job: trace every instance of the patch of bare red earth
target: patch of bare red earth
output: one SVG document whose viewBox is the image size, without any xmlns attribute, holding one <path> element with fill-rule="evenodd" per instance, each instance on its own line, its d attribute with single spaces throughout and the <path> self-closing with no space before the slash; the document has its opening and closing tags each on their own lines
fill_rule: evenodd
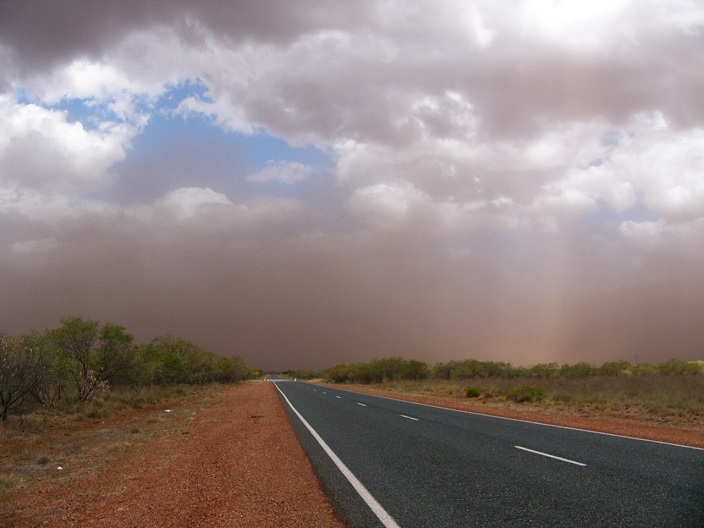
<svg viewBox="0 0 704 528">
<path fill-rule="evenodd" d="M 15 512 L 12 526 L 19 528 L 39 526 L 66 527 L 281 527 L 332 528 L 344 526 L 329 503 L 280 403 L 272 383 L 242 385 L 228 389 L 224 400 L 200 412 L 179 431 L 175 431 L 158 441 L 130 450 L 120 460 L 100 471 L 73 481 L 45 481 L 18 491 L 13 501 Z"/>
</svg>

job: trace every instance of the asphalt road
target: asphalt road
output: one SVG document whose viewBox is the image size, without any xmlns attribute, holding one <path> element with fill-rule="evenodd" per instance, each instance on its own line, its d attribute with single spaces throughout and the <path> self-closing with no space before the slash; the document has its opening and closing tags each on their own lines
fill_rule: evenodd
<svg viewBox="0 0 704 528">
<path fill-rule="evenodd" d="M 283 404 L 329 495 L 351 527 L 369 528 L 374 526 L 439 527 L 704 527 L 704 450 L 448 410 L 298 382 L 276 382 Z M 360 486 L 371 496 L 372 504 L 359 493 Z M 350 483 L 346 469 L 360 485 Z M 338 458 L 344 470 L 332 459 Z"/>
</svg>

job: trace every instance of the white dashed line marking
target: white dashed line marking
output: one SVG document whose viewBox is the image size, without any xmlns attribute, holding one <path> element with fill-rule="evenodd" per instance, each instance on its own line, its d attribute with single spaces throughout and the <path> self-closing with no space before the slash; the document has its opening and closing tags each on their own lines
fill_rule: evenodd
<svg viewBox="0 0 704 528">
<path fill-rule="evenodd" d="M 586 464 L 568 459 L 549 454 L 543 452 L 537 451 L 520 446 L 513 446 L 517 449 L 542 456 L 557 460 L 568 463 L 583 467 L 586 467 Z"/>
</svg>

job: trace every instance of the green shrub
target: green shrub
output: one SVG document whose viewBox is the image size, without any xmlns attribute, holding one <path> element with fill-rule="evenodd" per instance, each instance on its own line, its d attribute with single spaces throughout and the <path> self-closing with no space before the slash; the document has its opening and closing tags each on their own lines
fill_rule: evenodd
<svg viewBox="0 0 704 528">
<path fill-rule="evenodd" d="M 480 387 L 476 386 L 467 386 L 465 389 L 465 394 L 467 398 L 476 398 L 480 396 L 483 392 L 483 391 Z"/>
<path fill-rule="evenodd" d="M 507 393 L 507 399 L 520 403 L 543 399 L 544 395 L 543 391 L 531 385 L 527 385 L 519 387 L 513 389 Z"/>
</svg>

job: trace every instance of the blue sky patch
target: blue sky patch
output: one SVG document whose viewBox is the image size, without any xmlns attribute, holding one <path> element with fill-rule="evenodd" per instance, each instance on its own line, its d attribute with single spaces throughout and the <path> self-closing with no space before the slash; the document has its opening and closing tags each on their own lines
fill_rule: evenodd
<svg viewBox="0 0 704 528">
<path fill-rule="evenodd" d="M 261 131 L 252 135 L 226 131 L 219 127 L 210 116 L 192 112 L 187 114 L 175 112 L 183 99 L 194 96 L 203 97 L 207 90 L 202 84 L 186 83 L 172 88 L 158 99 L 149 122 L 134 140 L 125 160 L 115 166 L 113 171 L 121 182 L 101 198 L 124 203 L 149 203 L 176 188 L 192 185 L 195 180 L 202 187 L 209 187 L 235 199 L 239 196 L 268 192 L 272 194 L 289 196 L 296 193 L 290 187 L 279 182 L 253 183 L 246 180 L 247 175 L 265 168 L 268 164 L 282 162 L 295 162 L 314 167 L 316 173 L 329 171 L 332 165 L 331 155 L 313 146 L 293 147 L 283 140 Z"/>
</svg>

